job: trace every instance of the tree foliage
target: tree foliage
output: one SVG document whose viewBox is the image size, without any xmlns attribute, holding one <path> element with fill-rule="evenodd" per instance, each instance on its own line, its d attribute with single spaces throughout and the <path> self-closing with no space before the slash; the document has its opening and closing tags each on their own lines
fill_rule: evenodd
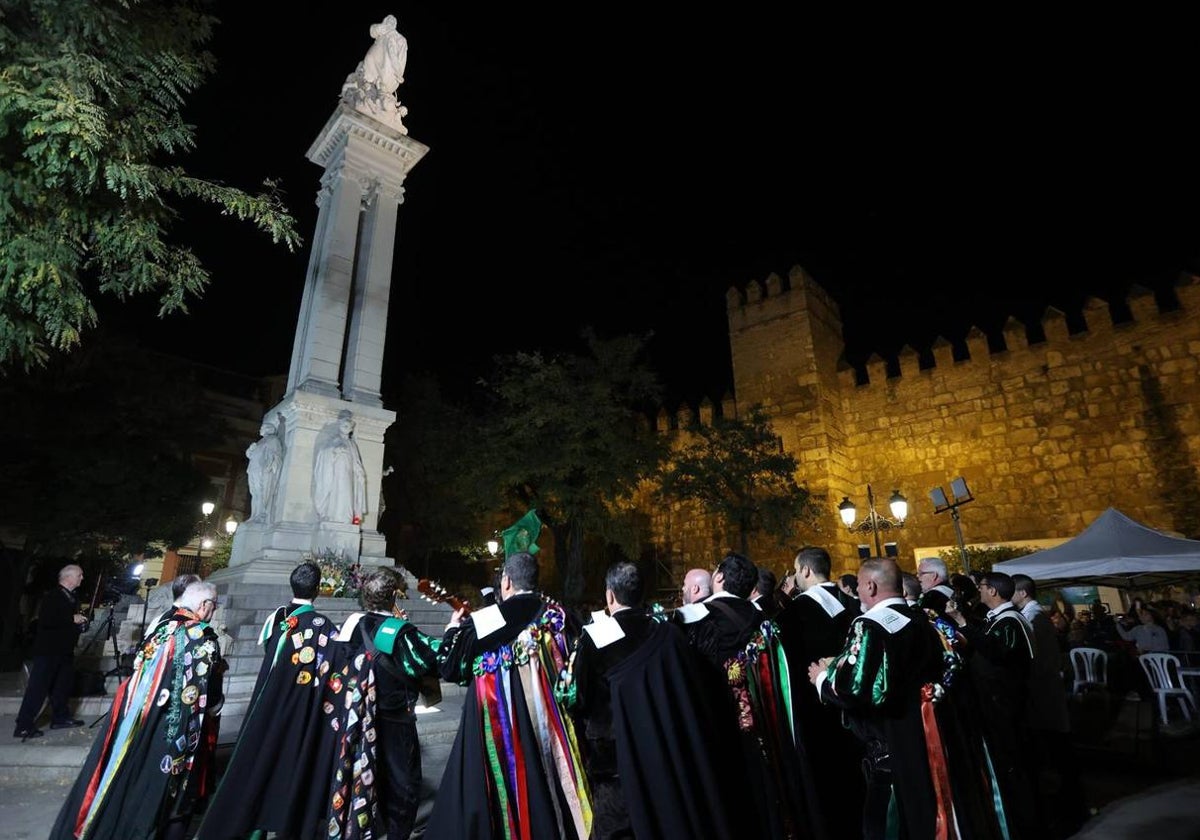
<svg viewBox="0 0 1200 840">
<path fill-rule="evenodd" d="M 718 517 L 737 535 L 741 552 L 748 553 L 750 535 L 765 534 L 783 546 L 791 540 L 799 524 L 812 521 L 816 513 L 808 491 L 796 482 L 798 464 L 794 456 L 784 451 L 763 408 L 755 405 L 743 417 L 715 418 L 712 426 L 698 425 L 689 430 L 695 439 L 683 445 L 670 459 L 660 477 L 660 493 L 668 500 L 697 503 L 705 512 Z"/>
<path fill-rule="evenodd" d="M 46 362 L 50 349 L 66 350 L 78 344 L 83 330 L 96 324 L 95 295 L 158 294 L 161 315 L 186 308 L 187 296 L 201 294 L 210 277 L 193 252 L 167 235 L 179 212 L 168 202 L 194 199 L 218 207 L 221 213 L 249 221 L 292 249 L 300 243 L 293 224 L 269 181 L 258 195 L 192 176 L 169 159 L 194 148 L 194 130 L 180 115 L 186 97 L 212 72 L 214 61 L 203 48 L 215 23 L 204 0 L 5 0 L 0 5 L 0 292 L 0 368 Z"/>
<path fill-rule="evenodd" d="M 493 401 L 484 414 L 480 434 L 483 455 L 477 467 L 480 490 L 504 494 L 492 497 L 493 504 L 507 500 L 518 514 L 533 507 L 554 536 L 554 550 L 565 600 L 577 603 L 585 589 L 585 544 L 617 546 L 626 557 L 638 558 L 641 536 L 631 500 L 641 481 L 656 473 L 663 451 L 661 443 L 648 429 L 643 409 L 659 398 L 657 376 L 642 362 L 646 339 L 629 335 L 605 340 L 585 330 L 586 353 L 546 358 L 540 354 L 519 353 L 496 359 L 496 373 L 484 384 Z"/>
<path fill-rule="evenodd" d="M 86 352 L 61 356 L 33 372 L 0 379 L 0 468 L 6 479 L 0 483 L 0 517 L 7 526 L 25 535 L 24 548 L 28 553 L 68 556 L 100 546 L 117 551 L 140 552 L 152 541 L 182 546 L 195 531 L 196 513 L 208 487 L 207 479 L 189 463 L 191 453 L 213 445 L 221 431 L 203 406 L 189 372 L 174 361 L 147 353 L 126 342 L 98 333 Z"/>
<path fill-rule="evenodd" d="M 971 572 L 990 572 L 994 564 L 1033 553 L 1036 549 L 1006 545 L 997 546 L 965 546 Z M 945 563 L 950 574 L 964 573 L 962 552 L 957 548 L 939 550 L 939 556 Z"/>
</svg>

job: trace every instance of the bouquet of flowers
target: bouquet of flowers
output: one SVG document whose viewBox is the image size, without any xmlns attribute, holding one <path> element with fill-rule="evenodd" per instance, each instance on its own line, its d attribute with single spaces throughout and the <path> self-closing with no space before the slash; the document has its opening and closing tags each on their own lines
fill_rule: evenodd
<svg viewBox="0 0 1200 840">
<path fill-rule="evenodd" d="M 325 549 L 310 558 L 321 569 L 321 578 L 320 591 L 322 595 L 333 597 L 359 598 L 362 577 L 361 564 L 348 558 L 344 552 L 338 552 L 331 549 Z"/>
</svg>

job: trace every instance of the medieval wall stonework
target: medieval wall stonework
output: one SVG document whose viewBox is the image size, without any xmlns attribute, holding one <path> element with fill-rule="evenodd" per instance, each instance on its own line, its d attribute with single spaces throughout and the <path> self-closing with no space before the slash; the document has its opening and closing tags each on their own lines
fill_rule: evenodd
<svg viewBox="0 0 1200 840">
<path fill-rule="evenodd" d="M 1011 319 L 1003 330 L 1003 351 L 989 351 L 987 336 L 975 328 L 965 338 L 969 359 L 955 361 L 950 343 L 940 339 L 932 348 L 933 366 L 921 370 L 916 352 L 906 347 L 899 355 L 899 376 L 888 377 L 884 359 L 868 359 L 865 384 L 843 361 L 842 323 L 835 302 L 799 267 L 785 281 L 776 275 L 727 295 L 728 319 L 737 405 L 765 404 L 785 445 L 801 463 L 797 479 L 808 486 L 828 514 L 816 538 L 832 548 L 836 565 L 848 571 L 857 566 L 856 544 L 873 542 L 870 534 L 849 534 L 837 519 L 836 504 L 845 494 L 865 511 L 867 483 L 872 485 L 881 515 L 894 488 L 910 500 L 906 527 L 885 537 L 898 541 L 902 565 L 912 568 L 912 548 L 956 542 L 949 514 L 935 515 L 927 491 L 962 474 L 977 500 L 961 509 L 965 540 L 978 543 L 1074 536 L 1110 505 L 1150 526 L 1200 538 L 1200 382 L 1200 277 L 1182 276 L 1175 289 L 1179 307 L 1162 312 L 1151 293 L 1135 290 L 1127 301 L 1132 320 L 1115 324 L 1107 303 L 1093 299 L 1084 304 L 1085 331 L 1069 334 L 1064 314 L 1049 308 L 1040 325 L 1046 340 L 1029 343 L 1025 326 Z M 657 521 L 682 566 L 712 565 L 715 540 L 704 526 L 673 511 L 672 522 Z M 789 552 L 764 546 L 756 560 L 786 571 Z M 709 535 L 697 544 L 696 530 Z"/>
</svg>

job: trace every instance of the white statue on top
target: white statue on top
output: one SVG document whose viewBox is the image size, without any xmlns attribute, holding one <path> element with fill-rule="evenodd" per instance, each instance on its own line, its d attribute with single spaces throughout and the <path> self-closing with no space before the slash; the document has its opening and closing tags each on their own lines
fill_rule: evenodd
<svg viewBox="0 0 1200 840">
<path fill-rule="evenodd" d="M 312 494 L 318 522 L 361 525 L 367 510 L 367 490 L 365 470 L 359 449 L 351 436 L 354 428 L 353 413 L 348 410 L 342 410 L 335 421 L 327 423 L 315 441 L 312 486 Z"/>
<path fill-rule="evenodd" d="M 403 82 L 408 50 L 407 40 L 397 29 L 397 21 L 393 15 L 387 15 L 383 21 L 370 27 L 370 35 L 375 39 L 364 59 L 347 79 L 343 87 L 342 99 L 361 112 L 371 115 L 403 134 L 408 134 L 402 119 L 409 111 L 397 100 L 396 91 Z"/>
</svg>

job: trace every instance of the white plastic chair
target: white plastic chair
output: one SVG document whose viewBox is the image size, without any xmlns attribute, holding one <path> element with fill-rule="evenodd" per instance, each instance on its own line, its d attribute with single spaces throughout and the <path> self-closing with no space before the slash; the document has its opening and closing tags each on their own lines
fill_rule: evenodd
<svg viewBox="0 0 1200 840">
<path fill-rule="evenodd" d="M 1077 647 L 1070 650 L 1070 658 L 1074 675 L 1072 694 L 1091 688 L 1102 688 L 1107 687 L 1107 654 L 1103 649 L 1088 647 Z"/>
<path fill-rule="evenodd" d="M 1185 718 L 1192 721 L 1192 711 L 1197 709 L 1195 697 L 1183 683 L 1180 673 L 1180 660 L 1174 655 L 1169 653 L 1153 652 L 1141 654 L 1139 660 L 1157 700 L 1161 722 L 1165 727 L 1168 723 L 1167 700 L 1173 697 L 1178 699 Z"/>
</svg>

